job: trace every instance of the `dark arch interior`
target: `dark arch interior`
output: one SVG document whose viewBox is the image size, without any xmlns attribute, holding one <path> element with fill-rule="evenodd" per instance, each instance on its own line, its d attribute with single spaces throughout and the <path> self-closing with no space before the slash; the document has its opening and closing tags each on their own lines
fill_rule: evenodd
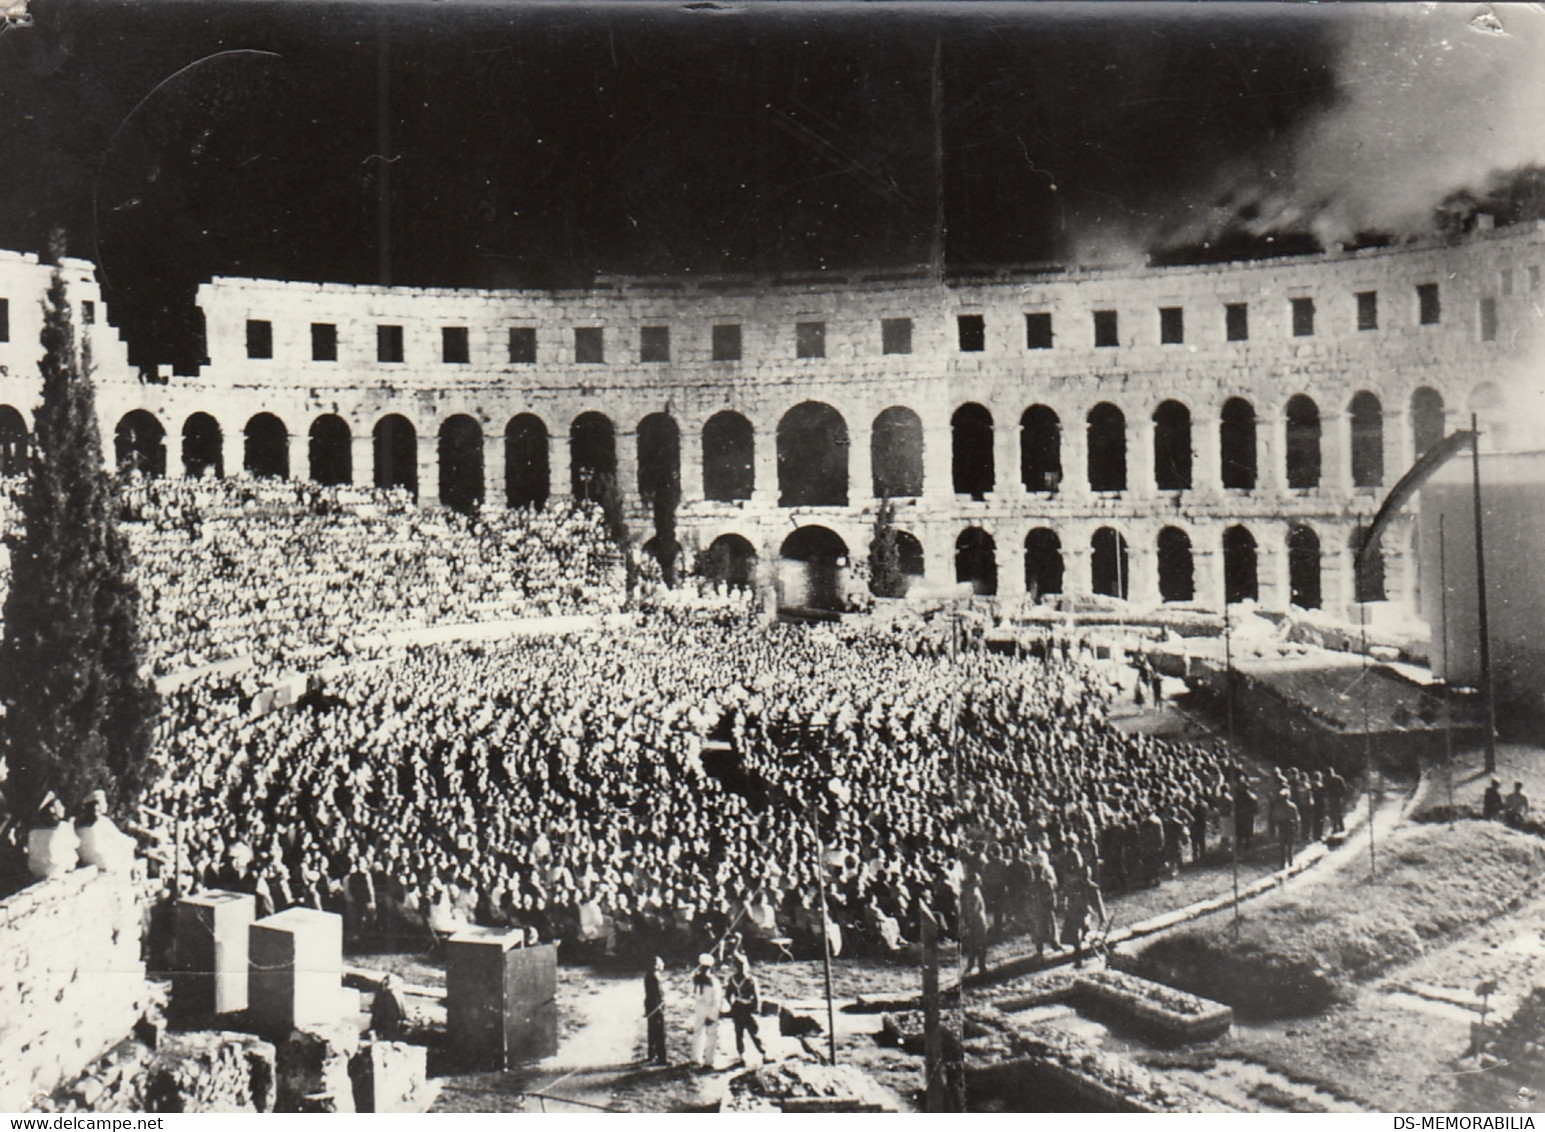
<svg viewBox="0 0 1545 1132">
<path fill-rule="evenodd" d="M 797 567 L 792 574 L 785 573 L 782 602 L 786 607 L 830 611 L 842 610 L 846 605 L 841 573 L 848 563 L 848 548 L 843 539 L 828 528 L 812 525 L 799 528 L 787 536 L 780 549 L 780 557 Z"/>
<path fill-rule="evenodd" d="M 601 499 L 609 480 L 614 482 L 617 468 L 614 426 L 609 418 L 597 412 L 585 412 L 575 419 L 570 430 L 571 487 L 574 499 L 597 501 Z"/>
<path fill-rule="evenodd" d="M 439 492 L 441 504 L 464 513 L 470 513 L 482 504 L 484 489 L 484 467 L 483 434 L 480 424 L 473 418 L 464 414 L 451 417 L 441 427 L 438 444 Z"/>
<path fill-rule="evenodd" d="M 952 472 L 954 493 L 980 500 L 994 488 L 995 476 L 992 415 L 983 405 L 968 402 L 956 410 L 952 418 Z"/>
<path fill-rule="evenodd" d="M 334 413 L 317 417 L 309 431 L 309 463 L 311 480 L 324 485 L 343 485 L 352 482 L 352 436 L 348 424 Z"/>
<path fill-rule="evenodd" d="M 733 533 L 719 536 L 702 555 L 699 560 L 697 571 L 703 577 L 738 587 L 750 587 L 754 584 L 758 557 L 753 545 L 743 537 Z"/>
<path fill-rule="evenodd" d="M 640 495 L 644 501 L 658 506 L 673 498 L 680 500 L 680 433 L 678 425 L 669 414 L 655 413 L 642 418 L 637 430 L 638 484 Z"/>
<path fill-rule="evenodd" d="M 1322 604 L 1321 583 L 1321 545 L 1317 534 L 1308 526 L 1296 525 L 1290 529 L 1288 538 L 1289 576 L 1291 603 L 1303 609 L 1320 609 Z"/>
<path fill-rule="evenodd" d="M 996 595 L 998 582 L 994 539 L 986 532 L 974 526 L 962 532 L 957 540 L 956 553 L 956 582 L 971 585 L 974 594 L 981 596 Z"/>
<path fill-rule="evenodd" d="M 923 429 L 919 416 L 909 408 L 896 406 L 884 410 L 875 418 L 871 440 L 871 460 L 874 496 L 879 499 L 919 497 L 923 490 Z"/>
<path fill-rule="evenodd" d="M 0 476 L 15 476 L 24 474 L 26 470 L 29 444 L 28 431 L 25 420 L 17 409 L 9 405 L 0 405 Z"/>
<path fill-rule="evenodd" d="M 705 499 L 729 502 L 751 499 L 755 478 L 754 455 L 754 430 L 749 420 L 737 413 L 728 410 L 717 413 L 706 422 L 703 429 L 703 482 Z"/>
<path fill-rule="evenodd" d="M 1193 459 L 1191 433 L 1191 415 L 1186 406 L 1178 401 L 1168 400 L 1159 405 L 1153 416 L 1154 430 L 1154 470 L 1156 487 L 1160 490 L 1184 490 L 1192 487 Z"/>
<path fill-rule="evenodd" d="M 411 422 L 396 413 L 380 419 L 373 430 L 374 450 L 374 483 L 377 488 L 385 489 L 403 487 L 416 497 L 418 493 L 417 434 Z"/>
<path fill-rule="evenodd" d="M 184 475 L 197 479 L 209 474 L 219 477 L 224 475 L 222 433 L 218 422 L 210 414 L 200 412 L 190 415 L 184 424 L 182 432 L 182 459 Z"/>
<path fill-rule="evenodd" d="M 1258 573 L 1258 550 L 1256 540 L 1247 528 L 1236 525 L 1226 529 L 1223 536 L 1225 601 L 1230 604 L 1259 600 Z"/>
<path fill-rule="evenodd" d="M 1444 399 L 1440 393 L 1430 387 L 1420 387 L 1413 393 L 1411 401 L 1411 416 L 1415 456 L 1419 458 L 1444 438 L 1446 427 Z"/>
<path fill-rule="evenodd" d="M 133 410 L 120 420 L 115 433 L 115 459 L 119 471 L 137 470 L 144 476 L 156 478 L 164 476 L 166 468 L 165 430 L 157 418 L 146 410 Z"/>
<path fill-rule="evenodd" d="M 872 540 L 869 546 L 871 573 L 870 590 L 878 596 L 896 597 L 905 595 L 906 579 L 923 578 L 925 571 L 924 552 L 921 542 L 910 532 L 892 529 L 896 573 L 900 578 L 891 579 L 897 583 L 896 592 L 887 592 L 887 579 L 882 576 L 881 551 L 879 540 Z"/>
<path fill-rule="evenodd" d="M 1165 527 L 1160 531 L 1157 542 L 1158 578 L 1161 601 L 1167 602 L 1188 602 L 1194 600 L 1195 594 L 1194 565 L 1191 540 L 1185 531 L 1175 527 Z"/>
<path fill-rule="evenodd" d="M 789 410 L 780 421 L 777 432 L 777 460 L 781 506 L 846 506 L 848 501 L 848 433 L 842 416 L 831 406 L 816 402 L 804 402 Z"/>
<path fill-rule="evenodd" d="M 1094 491 L 1124 491 L 1127 485 L 1127 472 L 1124 415 L 1119 408 L 1109 403 L 1100 403 L 1088 414 L 1088 475 L 1090 489 Z"/>
<path fill-rule="evenodd" d="M 1349 548 L 1354 557 L 1354 597 L 1357 602 L 1380 602 L 1386 600 L 1385 571 L 1382 542 L 1375 542 L 1364 556 L 1361 552 L 1367 535 L 1367 527 L 1359 526 L 1353 530 L 1349 539 Z"/>
<path fill-rule="evenodd" d="M 289 440 L 287 427 L 276 415 L 261 412 L 250 419 L 245 427 L 244 468 L 250 475 L 261 478 L 287 478 L 289 474 Z"/>
<path fill-rule="evenodd" d="M 1051 529 L 1039 528 L 1028 533 L 1025 542 L 1025 590 L 1035 600 L 1044 595 L 1059 594 L 1063 592 L 1064 564 L 1059 536 Z"/>
<path fill-rule="evenodd" d="M 1354 487 L 1377 487 L 1383 484 L 1383 411 L 1378 397 L 1368 391 L 1361 391 L 1354 396 L 1350 404 L 1352 457 L 1351 462 Z"/>
<path fill-rule="evenodd" d="M 505 430 L 505 484 L 507 505 L 511 507 L 541 507 L 546 501 L 550 492 L 548 441 L 546 424 L 533 414 L 525 413 L 512 418 Z"/>
<path fill-rule="evenodd" d="M 1112 528 L 1104 527 L 1095 532 L 1091 541 L 1091 578 L 1093 593 L 1126 599 L 1129 592 L 1129 555 L 1125 538 Z"/>
<path fill-rule="evenodd" d="M 1026 410 L 1021 419 L 1020 450 L 1022 483 L 1028 491 L 1056 491 L 1060 485 L 1062 470 L 1060 442 L 1060 421 L 1055 411 L 1044 405 L 1035 405 Z"/>
<path fill-rule="evenodd" d="M 1321 428 L 1318 407 L 1312 399 L 1301 394 L 1290 399 L 1286 411 L 1286 468 L 1289 487 L 1295 489 L 1310 489 L 1318 486 L 1321 474 Z"/>
<path fill-rule="evenodd" d="M 1249 401 L 1237 397 L 1228 399 L 1223 408 L 1220 427 L 1221 473 L 1223 486 L 1230 489 L 1253 490 L 1256 485 L 1258 470 L 1256 419 L 1253 407 Z"/>
</svg>

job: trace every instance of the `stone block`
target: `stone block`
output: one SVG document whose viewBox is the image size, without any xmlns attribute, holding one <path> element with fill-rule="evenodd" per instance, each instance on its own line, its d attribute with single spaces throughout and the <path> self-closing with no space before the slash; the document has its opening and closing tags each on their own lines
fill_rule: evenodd
<svg viewBox="0 0 1545 1132">
<path fill-rule="evenodd" d="M 277 1049 L 277 1080 L 275 1112 L 355 1112 L 354 1090 L 350 1072 L 350 1062 L 360 1050 L 358 1033 L 349 1027 L 331 1026 L 293 1031 Z"/>
<path fill-rule="evenodd" d="M 556 1053 L 556 946 L 523 947 L 519 930 L 471 928 L 452 936 L 447 947 L 447 1030 L 456 1054 L 467 1067 L 506 1068 Z"/>
<path fill-rule="evenodd" d="M 180 1016 L 196 1018 L 245 1010 L 248 1004 L 248 960 L 249 930 L 255 918 L 255 899 L 251 895 L 214 890 L 178 901 L 175 921 L 176 971 L 174 977 L 174 1009 Z"/>
<path fill-rule="evenodd" d="M 423 1112 L 430 1097 L 427 1088 L 427 1052 L 423 1047 L 401 1042 L 370 1041 L 365 1043 L 350 1063 L 356 1109 L 360 1112 L 389 1113 Z"/>
<path fill-rule="evenodd" d="M 248 1007 L 251 1020 L 260 1033 L 278 1035 L 302 1028 L 331 1026 L 339 1020 L 342 971 L 342 917 L 306 908 L 292 908 L 251 924 L 249 931 L 248 964 Z"/>
</svg>

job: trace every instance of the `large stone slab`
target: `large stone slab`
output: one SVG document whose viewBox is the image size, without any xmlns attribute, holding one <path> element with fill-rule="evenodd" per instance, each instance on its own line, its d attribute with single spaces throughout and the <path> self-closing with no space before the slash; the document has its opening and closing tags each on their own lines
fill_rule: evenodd
<svg viewBox="0 0 1545 1132">
<path fill-rule="evenodd" d="M 249 930 L 248 1010 L 254 1026 L 260 1033 L 284 1036 L 297 1029 L 330 1027 L 338 1022 L 341 1010 L 342 946 L 342 917 L 306 908 L 292 908 L 253 923 Z"/>
</svg>

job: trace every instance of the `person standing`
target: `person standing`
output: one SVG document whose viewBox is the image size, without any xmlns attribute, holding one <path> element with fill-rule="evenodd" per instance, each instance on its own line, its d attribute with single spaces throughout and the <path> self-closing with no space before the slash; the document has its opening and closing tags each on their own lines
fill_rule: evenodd
<svg viewBox="0 0 1545 1132">
<path fill-rule="evenodd" d="M 1299 810 L 1293 800 L 1290 789 L 1283 787 L 1278 792 L 1271 805 L 1270 818 L 1279 849 L 1279 870 L 1285 870 L 1290 867 L 1294 859 L 1301 822 Z"/>
<path fill-rule="evenodd" d="M 759 1037 L 759 1029 L 756 1016 L 761 1006 L 758 986 L 749 969 L 749 963 L 744 955 L 737 955 L 734 960 L 733 970 L 725 985 L 725 992 L 734 1029 L 737 1055 L 743 1064 L 745 1055 L 744 1040 L 748 1034 L 759 1055 L 765 1059 L 766 1053 Z"/>
<path fill-rule="evenodd" d="M 1345 832 L 1344 815 L 1346 800 L 1346 784 L 1333 766 L 1326 769 L 1325 778 L 1326 812 L 1331 834 L 1340 834 Z"/>
<path fill-rule="evenodd" d="M 1086 866 L 1082 873 L 1075 876 L 1073 883 L 1064 894 L 1064 919 L 1062 931 L 1062 943 L 1073 948 L 1076 967 L 1083 964 L 1083 940 L 1088 929 L 1091 916 L 1103 927 L 1107 917 L 1102 893 L 1090 867 Z"/>
<path fill-rule="evenodd" d="M 985 901 L 979 877 L 971 876 L 964 899 L 961 932 L 965 974 L 985 971 L 987 963 L 989 926 Z"/>
<path fill-rule="evenodd" d="M 1529 802 L 1522 789 L 1522 781 L 1515 781 L 1513 790 L 1502 803 L 1502 816 L 1505 823 L 1511 827 L 1518 828 L 1529 813 Z"/>
<path fill-rule="evenodd" d="M 722 1001 L 720 984 L 713 973 L 714 957 L 706 953 L 699 956 L 698 966 L 693 977 L 694 1008 L 691 1044 L 691 1057 L 702 1068 L 712 1070 L 717 1052 L 718 1032 Z"/>
<path fill-rule="evenodd" d="M 644 979 L 644 1006 L 646 1014 L 647 1042 L 647 1058 L 650 1062 L 663 1065 L 668 1063 L 666 1028 L 662 976 L 664 969 L 664 960 L 656 955 L 651 969 L 646 972 Z"/>
</svg>

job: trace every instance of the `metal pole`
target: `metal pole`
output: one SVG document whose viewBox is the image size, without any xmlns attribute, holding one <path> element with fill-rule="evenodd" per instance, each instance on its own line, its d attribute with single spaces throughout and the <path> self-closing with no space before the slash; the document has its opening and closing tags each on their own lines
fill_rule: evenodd
<svg viewBox="0 0 1545 1132">
<path fill-rule="evenodd" d="M 1440 582 L 1440 610 L 1442 653 L 1444 666 L 1444 727 L 1447 792 L 1451 824 L 1453 819 L 1454 785 L 1452 715 L 1451 683 L 1449 679 L 1450 666 L 1447 609 L 1446 557 L 1444 514 L 1440 511 L 1438 518 Z"/>
<path fill-rule="evenodd" d="M 1237 932 L 1239 922 L 1239 823 L 1238 816 L 1239 794 L 1239 775 L 1234 742 L 1234 695 L 1231 650 L 1231 625 L 1227 598 L 1225 594 L 1224 616 L 1226 728 L 1226 741 L 1229 752 L 1231 771 L 1231 816 L 1234 826 L 1230 839 L 1233 898 L 1233 926 Z"/>
<path fill-rule="evenodd" d="M 817 875 L 823 920 L 822 925 L 824 975 L 828 1020 L 830 1065 L 837 1065 L 830 938 L 831 923 L 826 895 L 824 846 L 820 832 L 813 796 L 810 803 L 812 811 L 812 827 L 815 835 L 818 859 Z"/>
<path fill-rule="evenodd" d="M 1361 695 L 1363 700 L 1363 721 L 1365 769 L 1369 799 L 1368 803 L 1369 823 L 1370 878 L 1376 878 L 1375 821 L 1375 803 L 1377 791 L 1375 785 L 1376 771 L 1372 754 L 1371 733 L 1369 723 L 1368 699 L 1369 689 L 1365 682 Z M 1366 602 L 1359 601 L 1362 661 L 1363 673 L 1361 679 L 1365 679 L 1369 669 Z"/>
<path fill-rule="evenodd" d="M 1486 713 L 1485 754 L 1485 772 L 1493 775 L 1496 771 L 1496 723 L 1490 659 L 1488 613 L 1486 589 L 1479 451 L 1478 415 L 1472 412 L 1472 479 L 1475 537 L 1480 677 Z"/>
</svg>

